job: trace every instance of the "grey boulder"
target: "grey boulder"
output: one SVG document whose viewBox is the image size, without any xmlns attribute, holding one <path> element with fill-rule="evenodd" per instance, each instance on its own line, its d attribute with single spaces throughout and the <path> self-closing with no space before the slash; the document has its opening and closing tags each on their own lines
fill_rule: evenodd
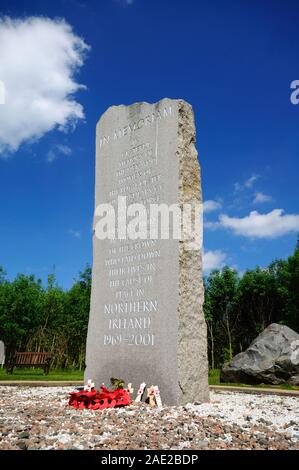
<svg viewBox="0 0 299 470">
<path fill-rule="evenodd" d="M 288 383 L 292 385 L 299 385 L 299 334 L 286 326 L 273 323 L 266 328 L 251 344 L 247 350 L 236 355 L 229 363 L 225 363 L 222 368 L 220 378 L 220 382 L 226 382 L 252 384 L 257 384 L 261 383 L 270 384 L 279 384 Z"/>
</svg>

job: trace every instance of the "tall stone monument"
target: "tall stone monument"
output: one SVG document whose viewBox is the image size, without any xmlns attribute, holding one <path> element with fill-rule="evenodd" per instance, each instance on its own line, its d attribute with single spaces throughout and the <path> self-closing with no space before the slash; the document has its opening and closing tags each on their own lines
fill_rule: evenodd
<svg viewBox="0 0 299 470">
<path fill-rule="evenodd" d="M 195 147 L 195 131 L 192 107 L 183 100 L 164 99 L 155 104 L 139 103 L 128 106 L 112 106 L 102 115 L 96 129 L 96 173 L 92 287 L 90 315 L 87 342 L 85 381 L 91 377 L 98 388 L 102 383 L 109 387 L 111 377 L 117 377 L 133 383 L 136 393 L 140 383 L 159 386 L 162 400 L 165 404 L 174 405 L 197 401 L 207 401 L 209 397 L 206 326 L 202 308 L 204 297 L 202 278 L 202 255 L 201 244 L 192 250 L 185 239 L 175 239 L 171 229 L 169 238 L 142 237 L 134 239 L 126 237 L 124 226 L 130 222 L 135 208 L 120 212 L 125 220 L 119 221 L 114 235 L 110 221 L 107 225 L 108 239 L 99 239 L 97 225 L 101 219 L 103 204 L 107 204 L 107 217 L 111 206 L 116 211 L 106 220 L 113 221 L 120 213 L 119 205 L 142 204 L 147 210 L 150 205 L 181 206 L 188 203 L 202 207 L 200 170 Z M 202 232 L 202 220 L 197 218 L 198 229 Z"/>
</svg>

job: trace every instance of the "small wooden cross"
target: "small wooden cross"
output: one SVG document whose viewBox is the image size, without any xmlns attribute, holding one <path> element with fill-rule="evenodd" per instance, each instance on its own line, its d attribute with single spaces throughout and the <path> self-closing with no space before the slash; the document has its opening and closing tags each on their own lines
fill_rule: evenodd
<svg viewBox="0 0 299 470">
<path fill-rule="evenodd" d="M 144 393 L 144 392 L 146 385 L 144 382 L 140 384 L 137 394 L 135 401 L 136 402 L 140 402 Z"/>
<path fill-rule="evenodd" d="M 84 391 L 86 391 L 90 392 L 95 386 L 95 384 L 93 383 L 91 379 L 89 379 L 87 385 L 84 386 Z"/>
<path fill-rule="evenodd" d="M 159 389 L 158 386 L 153 386 L 153 392 L 155 397 L 156 403 L 158 407 L 162 407 L 162 402 Z"/>
<path fill-rule="evenodd" d="M 156 402 L 154 392 L 154 387 L 152 386 L 148 388 L 147 389 L 147 397 L 146 402 L 152 407 L 156 406 Z"/>
<path fill-rule="evenodd" d="M 162 407 L 162 403 L 158 386 L 154 386 L 152 385 L 151 387 L 147 388 L 147 404 L 148 402 L 151 407 L 157 406 L 160 407 Z"/>
</svg>

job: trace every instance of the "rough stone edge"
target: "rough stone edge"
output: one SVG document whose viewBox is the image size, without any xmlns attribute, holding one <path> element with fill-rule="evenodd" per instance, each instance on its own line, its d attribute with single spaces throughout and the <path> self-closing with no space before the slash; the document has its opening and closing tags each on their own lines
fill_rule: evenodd
<svg viewBox="0 0 299 470">
<path fill-rule="evenodd" d="M 209 401 L 207 344 L 207 328 L 203 313 L 204 291 L 202 276 L 202 249 L 190 251 L 186 249 L 186 242 L 182 240 L 179 244 L 179 273 L 178 338 L 178 365 L 179 405 L 197 401 L 204 402 Z M 179 204 L 190 203 L 195 201 L 202 206 L 201 176 L 197 150 L 195 146 L 196 134 L 192 105 L 182 100 L 178 100 L 178 145 L 177 154 L 179 165 Z"/>
</svg>

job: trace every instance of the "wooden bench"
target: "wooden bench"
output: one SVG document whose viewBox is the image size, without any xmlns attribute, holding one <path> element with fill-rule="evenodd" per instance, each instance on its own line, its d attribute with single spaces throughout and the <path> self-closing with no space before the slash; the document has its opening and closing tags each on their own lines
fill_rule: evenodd
<svg viewBox="0 0 299 470">
<path fill-rule="evenodd" d="M 46 376 L 49 372 L 50 368 L 51 354 L 44 352 L 16 352 L 14 356 L 10 359 L 6 365 L 6 372 L 12 374 L 14 367 L 39 367 L 43 369 Z"/>
</svg>

